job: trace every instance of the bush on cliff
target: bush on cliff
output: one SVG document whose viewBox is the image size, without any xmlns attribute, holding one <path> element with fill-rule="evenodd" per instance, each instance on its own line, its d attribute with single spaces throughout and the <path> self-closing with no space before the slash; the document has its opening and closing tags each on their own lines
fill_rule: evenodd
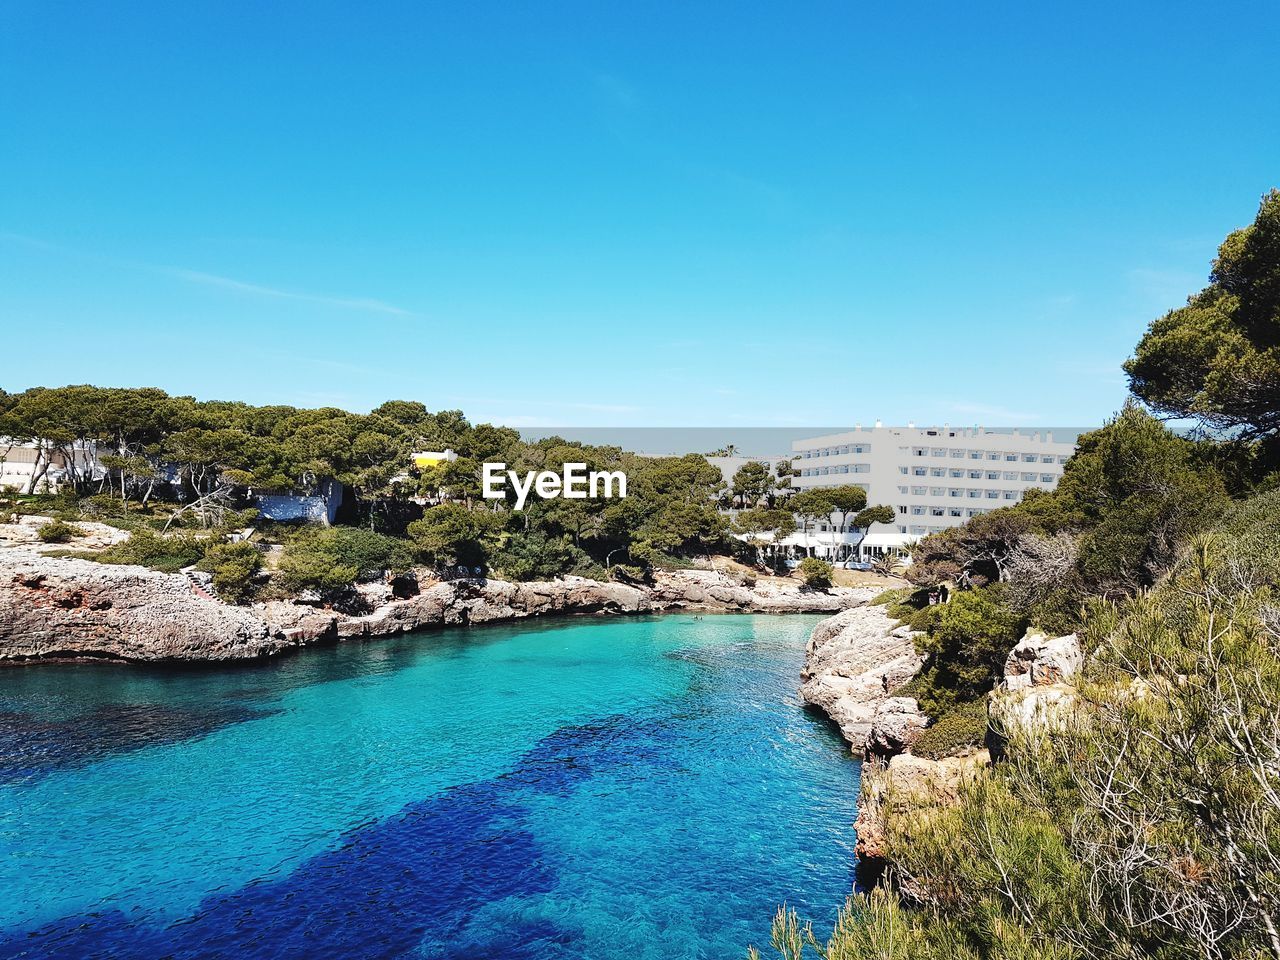
<svg viewBox="0 0 1280 960">
<path fill-rule="evenodd" d="M 123 541 L 97 554 L 84 554 L 86 558 L 105 563 L 143 565 L 160 571 L 173 573 L 198 562 L 209 545 L 207 540 L 184 534 L 163 535 L 146 528 L 140 528 Z"/>
<path fill-rule="evenodd" d="M 947 603 L 924 608 L 928 618 L 927 632 L 917 635 L 916 646 L 920 653 L 929 655 L 922 671 L 903 688 L 902 694 L 916 697 L 923 711 L 936 721 L 957 706 L 982 698 L 1002 675 L 1004 660 L 1025 632 L 1027 620 L 1005 607 L 1003 586 L 995 584 L 981 589 L 955 592 Z"/>
<path fill-rule="evenodd" d="M 46 543 L 66 543 L 75 538 L 84 536 L 84 531 L 79 527 L 60 519 L 54 519 L 40 527 L 37 534 L 40 540 Z"/>
<path fill-rule="evenodd" d="M 805 585 L 811 589 L 820 590 L 828 590 L 832 585 L 833 570 L 832 565 L 815 557 L 806 557 L 801 562 L 797 570 Z"/>
<path fill-rule="evenodd" d="M 934 760 L 959 754 L 971 748 L 981 748 L 985 742 L 988 726 L 986 698 L 982 697 L 953 708 L 932 722 L 913 742 L 911 752 L 915 755 Z"/>
<path fill-rule="evenodd" d="M 1280 494 L 1268 494 L 1238 505 L 1214 532 L 1191 539 L 1177 565 L 1153 592 L 1122 602 L 1091 605 L 1086 627 L 1096 642 L 1072 705 L 1059 708 L 1052 723 L 1011 728 L 1004 758 L 961 789 L 958 803 L 885 805 L 884 848 L 891 884 L 874 896 L 851 899 L 826 948 L 830 957 L 1090 957 L 1132 960 L 1222 960 L 1280 955 L 1275 917 L 1280 915 L 1280 574 L 1274 546 L 1280 539 Z M 930 744 L 922 739 L 915 752 L 924 755 Z"/>
<path fill-rule="evenodd" d="M 209 548 L 197 566 L 201 570 L 211 573 L 213 586 L 219 598 L 232 603 L 242 603 L 250 599 L 254 591 L 254 577 L 262 569 L 262 553 L 252 543 L 240 543 L 219 544 Z"/>
<path fill-rule="evenodd" d="M 315 590 L 325 593 L 340 591 L 350 587 L 358 580 L 374 578 L 388 572 L 394 575 L 406 572 L 411 566 L 408 545 L 402 540 L 359 528 L 345 527 L 307 527 L 294 534 L 285 545 L 279 565 L 278 582 L 291 591 Z"/>
<path fill-rule="evenodd" d="M 516 581 L 547 580 L 554 578 L 572 567 L 575 561 L 573 544 L 560 537 L 549 537 L 539 531 L 525 532 L 521 531 L 508 537 L 492 558 L 492 565 L 504 578 Z"/>
</svg>

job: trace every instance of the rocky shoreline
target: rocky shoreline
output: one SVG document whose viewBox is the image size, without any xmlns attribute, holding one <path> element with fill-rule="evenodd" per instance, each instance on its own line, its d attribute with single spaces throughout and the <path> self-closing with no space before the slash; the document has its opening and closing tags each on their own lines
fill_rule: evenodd
<svg viewBox="0 0 1280 960">
<path fill-rule="evenodd" d="M 633 615 L 685 610 L 711 612 L 833 612 L 864 603 L 874 590 L 836 587 L 824 592 L 768 582 L 748 588 L 715 571 L 692 570 L 657 574 L 652 585 L 638 586 L 568 577 L 553 581 L 520 583 L 483 579 L 426 582 L 414 595 L 397 599 L 382 583 L 361 587 L 369 612 L 356 615 L 283 600 L 237 607 L 212 598 L 184 575 L 162 573 L 140 566 L 102 564 L 89 560 L 46 556 L 34 550 L 14 547 L 0 550 L 0 662 L 91 658 L 135 662 L 199 663 L 250 660 L 274 656 L 311 645 L 357 638 L 373 638 L 432 628 L 500 622 L 550 615 L 612 614 Z"/>
<path fill-rule="evenodd" d="M 888 865 L 888 822 L 892 817 L 919 816 L 957 802 L 962 788 L 999 750 L 998 738 L 988 735 L 990 749 L 969 749 L 958 755 L 933 759 L 912 755 L 912 743 L 929 722 L 914 698 L 894 694 L 920 671 L 926 659 L 916 651 L 912 631 L 887 614 L 883 606 L 865 604 L 841 612 L 818 623 L 811 634 L 801 675 L 800 695 L 805 702 L 822 710 L 838 727 L 854 753 L 865 759 L 856 830 L 859 880 L 867 888 L 876 884 Z M 1049 728 L 1060 721 L 1075 697 L 1073 682 L 1084 661 L 1077 636 L 1049 637 L 1033 629 L 1009 652 L 1003 678 L 987 702 L 993 730 Z"/>
</svg>

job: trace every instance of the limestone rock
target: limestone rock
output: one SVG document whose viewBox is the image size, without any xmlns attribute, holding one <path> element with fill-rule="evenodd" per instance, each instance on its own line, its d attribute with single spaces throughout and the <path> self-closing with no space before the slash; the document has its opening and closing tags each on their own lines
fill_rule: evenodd
<svg viewBox="0 0 1280 960">
<path fill-rule="evenodd" d="M 0 567 L 0 659 L 17 659 L 86 656 L 142 661 L 193 660 L 239 660 L 275 654 L 296 644 L 271 631 L 262 619 L 249 610 L 195 595 L 191 582 L 181 575 L 160 573 L 140 566 L 108 565 L 86 560 L 47 557 L 23 550 L 5 549 Z"/>
<path fill-rule="evenodd" d="M 1004 671 L 1004 687 L 1010 690 L 1066 682 L 1073 678 L 1083 666 L 1083 653 L 1076 634 L 1050 638 L 1038 631 L 1032 630 L 1013 648 L 1006 661 Z"/>
<path fill-rule="evenodd" d="M 906 753 L 894 756 L 886 762 L 880 761 L 863 765 L 859 814 L 855 823 L 859 878 L 864 885 L 873 885 L 885 867 L 889 852 L 887 846 L 890 821 L 896 818 L 916 819 L 958 803 L 961 787 L 991 762 L 987 751 L 981 750 L 969 754 L 933 760 Z M 910 890 L 899 891 L 909 896 Z"/>
<path fill-rule="evenodd" d="M 687 571 L 660 575 L 652 588 L 569 577 L 547 582 L 511 583 L 495 580 L 426 581 L 405 587 L 406 597 L 381 582 L 357 587 L 359 614 L 325 608 L 321 596 L 238 607 L 197 594 L 187 576 L 161 574 L 143 567 L 107 565 L 91 561 L 43 556 L 25 541 L 19 546 L 0 548 L 0 659 L 108 657 L 130 660 L 212 661 L 266 656 L 317 643 L 386 636 L 417 630 L 565 614 L 634 614 L 687 608 L 774 612 L 836 609 L 865 600 L 871 591 L 838 590 L 823 594 L 788 584 L 769 584 L 751 591 L 712 571 Z"/>
<path fill-rule="evenodd" d="M 872 719 L 868 737 L 867 752 L 872 755 L 889 756 L 909 749 L 928 723 L 928 717 L 922 712 L 916 699 L 912 697 L 892 696 L 880 702 Z"/>
<path fill-rule="evenodd" d="M 988 700 L 988 713 L 993 731 L 1001 731 L 1006 735 L 1016 730 L 1032 733 L 1048 733 L 1065 728 L 1077 699 L 1076 689 L 1072 684 L 1055 683 L 1044 685 L 995 690 Z"/>
<path fill-rule="evenodd" d="M 828 591 L 811 590 L 791 582 L 761 581 L 749 588 L 716 571 L 691 569 L 656 573 L 650 591 L 654 602 L 661 607 L 709 610 L 768 612 L 832 612 L 845 609 L 868 600 L 876 591 L 866 588 L 833 587 Z"/>
<path fill-rule="evenodd" d="M 811 635 L 802 672 L 800 694 L 804 701 L 820 708 L 837 724 L 855 752 L 863 753 L 870 744 L 873 722 L 881 705 L 893 691 L 915 675 L 923 663 L 923 656 L 917 654 L 910 629 L 898 627 L 882 606 L 864 605 L 847 610 L 819 623 Z"/>
</svg>

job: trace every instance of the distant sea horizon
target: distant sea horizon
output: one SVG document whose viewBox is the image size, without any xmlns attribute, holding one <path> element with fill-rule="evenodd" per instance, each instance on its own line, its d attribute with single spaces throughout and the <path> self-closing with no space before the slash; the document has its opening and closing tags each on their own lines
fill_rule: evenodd
<svg viewBox="0 0 1280 960">
<path fill-rule="evenodd" d="M 733 447 L 734 456 L 771 459 L 790 455 L 794 441 L 852 431 L 857 425 L 819 427 L 600 427 L 520 428 L 521 439 L 531 442 L 554 436 L 587 444 L 618 446 L 633 452 L 658 456 L 676 456 L 692 453 L 705 454 Z M 1049 434 L 1055 442 L 1074 443 L 1080 434 L 1098 428 L 1100 424 L 1086 427 L 981 426 L 987 433 Z M 976 429 L 976 424 L 937 424 L 920 422 L 916 428 Z"/>
</svg>

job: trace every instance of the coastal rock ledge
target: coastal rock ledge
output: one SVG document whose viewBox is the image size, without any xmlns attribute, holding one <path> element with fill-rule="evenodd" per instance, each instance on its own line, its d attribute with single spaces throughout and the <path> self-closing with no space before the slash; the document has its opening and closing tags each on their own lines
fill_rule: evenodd
<svg viewBox="0 0 1280 960">
<path fill-rule="evenodd" d="M 811 635 L 801 676 L 800 695 L 805 702 L 821 709 L 835 722 L 855 753 L 863 754 L 878 744 L 900 748 L 925 724 L 912 698 L 891 697 L 892 692 L 912 678 L 923 665 L 923 657 L 916 652 L 911 630 L 886 614 L 884 606 L 866 604 L 845 610 L 819 623 Z"/>
<path fill-rule="evenodd" d="M 370 613 L 357 616 L 279 600 L 240 608 L 208 597 L 181 574 L 166 574 L 138 566 L 100 564 L 89 560 L 50 557 L 22 548 L 0 549 L 0 661 L 72 658 L 105 658 L 129 661 L 181 662 L 245 660 L 270 656 L 307 645 L 351 638 L 373 638 L 428 628 L 477 624 L 559 614 L 641 614 L 680 610 L 715 612 L 833 612 L 865 602 L 873 591 L 838 587 L 824 592 L 768 582 L 749 589 L 714 571 L 692 570 L 658 574 L 653 585 L 635 586 L 568 577 L 548 582 L 512 583 L 492 579 L 431 582 L 415 595 L 404 599 L 378 598 Z"/>
</svg>

